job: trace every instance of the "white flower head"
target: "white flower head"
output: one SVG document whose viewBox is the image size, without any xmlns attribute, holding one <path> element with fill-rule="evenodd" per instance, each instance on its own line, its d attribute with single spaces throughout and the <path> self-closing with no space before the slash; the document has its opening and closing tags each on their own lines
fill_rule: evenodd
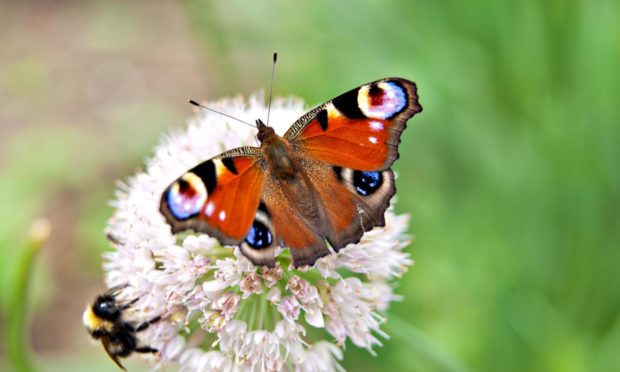
<svg viewBox="0 0 620 372">
<path fill-rule="evenodd" d="M 371 351 L 386 336 L 380 328 L 390 302 L 400 298 L 392 292 L 391 281 L 401 276 L 413 262 L 402 249 L 409 243 L 405 233 L 409 217 L 394 214 L 391 208 L 386 211 L 386 226 L 368 231 L 359 242 L 318 260 L 312 268 L 295 269 L 288 254 L 279 254 L 274 268 L 256 267 L 241 254 L 238 248 L 224 247 L 215 239 L 203 234 L 173 234 L 159 211 L 161 195 L 165 188 L 188 169 L 229 149 L 246 145 L 256 145 L 255 131 L 214 112 L 200 110 L 190 122 L 187 129 L 166 136 L 143 171 L 119 187 L 113 206 L 117 208 L 107 228 L 116 250 L 105 255 L 106 282 L 110 286 L 127 284 L 122 297 L 139 299 L 131 311 L 138 321 L 161 315 L 161 320 L 139 334 L 140 342 L 158 349 L 159 353 L 149 359 L 156 367 L 177 363 L 182 371 L 227 370 L 276 370 L 322 371 L 341 370 L 342 348 L 346 340 Z M 209 102 L 210 107 L 247 122 L 266 115 L 267 111 L 262 95 L 255 95 L 247 101 L 240 98 Z M 290 98 L 273 100 L 270 123 L 280 135 L 304 112 L 302 100 Z"/>
</svg>

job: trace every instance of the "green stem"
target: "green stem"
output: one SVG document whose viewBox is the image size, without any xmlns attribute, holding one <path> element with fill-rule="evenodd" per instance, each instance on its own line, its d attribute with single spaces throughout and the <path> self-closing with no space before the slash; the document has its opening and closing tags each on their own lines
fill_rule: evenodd
<svg viewBox="0 0 620 372">
<path fill-rule="evenodd" d="M 255 321 L 257 317 L 257 311 L 258 311 L 257 307 L 258 303 L 256 299 L 257 296 L 251 294 L 248 298 L 249 301 L 251 298 L 251 303 L 250 308 L 251 306 L 250 320 L 248 324 L 248 331 L 252 331 L 256 329 L 254 327 L 255 325 Z"/>
<path fill-rule="evenodd" d="M 443 349 L 428 336 L 426 335 L 416 327 L 397 316 L 390 314 L 389 319 L 385 326 L 388 333 L 394 336 L 398 341 L 408 345 L 412 350 L 418 352 L 438 367 L 438 371 L 465 372 L 469 370 L 458 360 Z"/>
<path fill-rule="evenodd" d="M 266 308 L 267 303 L 266 294 L 264 290 L 263 291 L 260 295 L 259 302 L 260 300 L 259 307 L 260 305 L 259 318 L 259 324 L 258 329 L 265 329 Z"/>
<path fill-rule="evenodd" d="M 264 330 L 265 329 L 271 332 L 275 329 L 275 325 L 273 322 L 273 318 L 272 311 L 273 311 L 271 303 L 267 301 L 266 296 L 265 298 L 265 302 L 266 302 L 264 318 L 265 326 Z"/>
<path fill-rule="evenodd" d="M 8 321 L 5 336 L 7 347 L 8 356 L 16 371 L 25 372 L 35 371 L 28 345 L 27 331 L 28 325 L 28 308 L 29 288 L 36 256 L 47 239 L 50 232 L 50 226 L 48 220 L 38 220 L 33 223 L 28 234 L 27 240 L 18 259 L 16 275 L 13 280 L 14 285 L 8 301 L 7 315 Z"/>
</svg>

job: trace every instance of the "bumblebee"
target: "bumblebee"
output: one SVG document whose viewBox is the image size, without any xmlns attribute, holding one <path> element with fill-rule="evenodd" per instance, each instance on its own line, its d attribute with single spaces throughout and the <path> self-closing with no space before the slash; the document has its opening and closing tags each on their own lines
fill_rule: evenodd
<svg viewBox="0 0 620 372">
<path fill-rule="evenodd" d="M 83 315 L 83 323 L 92 337 L 97 340 L 100 340 L 105 350 L 110 357 L 121 369 L 126 370 L 118 358 L 130 356 L 133 352 L 142 353 L 155 353 L 159 350 L 146 346 L 138 346 L 137 333 L 146 329 L 152 324 L 160 320 L 160 315 L 150 320 L 137 324 L 123 319 L 123 312 L 129 308 L 139 299 L 137 298 L 123 304 L 115 298 L 126 285 L 111 288 L 111 289 L 96 298 L 93 304 L 88 306 Z"/>
</svg>

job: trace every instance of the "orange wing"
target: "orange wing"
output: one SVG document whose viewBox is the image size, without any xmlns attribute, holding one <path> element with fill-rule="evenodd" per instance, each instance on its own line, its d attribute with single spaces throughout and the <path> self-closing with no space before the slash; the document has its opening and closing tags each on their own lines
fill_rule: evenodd
<svg viewBox="0 0 620 372">
<path fill-rule="evenodd" d="M 251 226 L 258 207 L 264 184 L 264 172 L 257 162 L 260 158 L 260 149 L 252 147 L 243 147 L 231 150 L 204 162 L 185 173 L 165 190 L 161 199 L 160 210 L 175 233 L 189 229 L 205 233 L 218 239 L 223 244 L 237 244 L 243 240 Z"/>
<path fill-rule="evenodd" d="M 312 158 L 333 165 L 364 171 L 375 171 L 388 169 L 398 157 L 398 145 L 407 120 L 423 109 L 419 104 L 415 83 L 402 78 L 387 78 L 358 87 L 312 110 L 295 122 L 284 136 L 297 150 L 305 152 Z"/>
</svg>

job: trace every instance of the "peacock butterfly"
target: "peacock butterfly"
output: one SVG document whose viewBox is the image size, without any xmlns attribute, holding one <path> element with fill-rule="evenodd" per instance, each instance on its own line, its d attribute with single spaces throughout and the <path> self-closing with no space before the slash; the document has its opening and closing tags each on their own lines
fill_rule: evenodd
<svg viewBox="0 0 620 372">
<path fill-rule="evenodd" d="M 384 213 L 395 191 L 392 165 L 398 157 L 398 145 L 407 120 L 421 111 L 415 83 L 401 78 L 386 78 L 360 86 L 309 111 L 295 122 L 282 137 L 260 119 L 256 120 L 260 147 L 240 147 L 225 152 L 192 168 L 171 184 L 162 194 L 160 210 L 174 233 L 190 229 L 216 237 L 222 245 L 238 245 L 242 253 L 256 265 L 274 266 L 276 246 L 289 247 L 295 266 L 313 265 L 317 259 L 330 253 L 330 247 L 335 251 L 360 240 L 363 234 L 374 227 L 385 225 Z"/>
</svg>

